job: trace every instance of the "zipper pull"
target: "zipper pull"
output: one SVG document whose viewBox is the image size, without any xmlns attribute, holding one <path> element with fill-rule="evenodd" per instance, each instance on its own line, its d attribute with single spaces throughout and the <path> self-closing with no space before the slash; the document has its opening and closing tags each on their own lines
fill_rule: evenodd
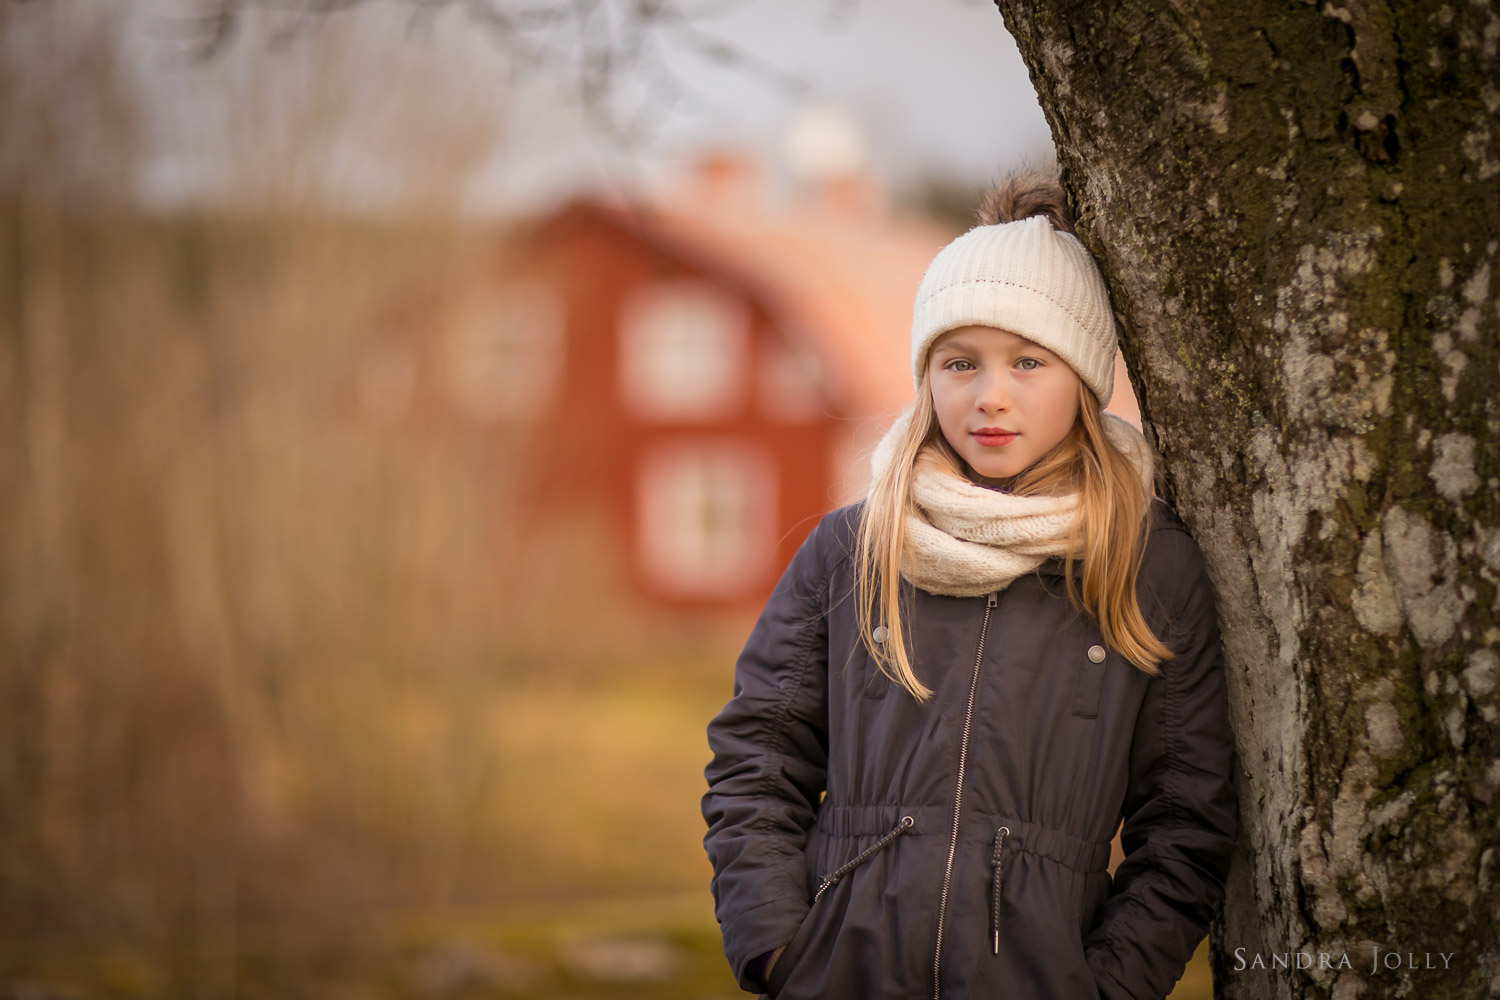
<svg viewBox="0 0 1500 1000">
<path fill-rule="evenodd" d="M 988 596 L 987 606 L 992 608 L 997 606 L 998 602 L 998 591 L 994 592 L 991 592 Z"/>
</svg>

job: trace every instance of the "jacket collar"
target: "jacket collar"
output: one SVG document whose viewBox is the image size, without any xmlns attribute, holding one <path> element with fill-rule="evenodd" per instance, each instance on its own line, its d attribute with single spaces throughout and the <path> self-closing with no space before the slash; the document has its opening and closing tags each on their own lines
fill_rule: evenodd
<svg viewBox="0 0 1500 1000">
<path fill-rule="evenodd" d="M 1060 580 L 1065 578 L 1065 560 L 1060 557 L 1051 557 L 1044 560 L 1037 568 L 1035 572 L 1040 575 L 1054 577 Z"/>
</svg>

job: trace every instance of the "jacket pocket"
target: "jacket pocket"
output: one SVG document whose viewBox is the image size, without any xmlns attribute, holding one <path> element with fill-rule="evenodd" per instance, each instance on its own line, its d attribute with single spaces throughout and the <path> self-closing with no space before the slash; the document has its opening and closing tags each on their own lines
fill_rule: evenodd
<svg viewBox="0 0 1500 1000">
<path fill-rule="evenodd" d="M 1007 956 L 993 967 L 1006 971 L 1023 955 L 1038 968 L 1051 967 L 1047 975 L 1075 976 L 1080 966 L 1055 951 L 1070 943 L 1080 949 L 1087 930 L 1079 911 L 1098 909 L 1110 892 L 1112 880 L 1106 866 L 1110 852 L 1110 842 L 1081 839 L 1061 829 L 1008 816 L 994 816 L 989 854 L 991 878 L 988 912 L 988 942 L 991 955 Z M 1060 987 L 1035 993 L 1039 996 L 1093 997 L 1091 990 Z"/>
<path fill-rule="evenodd" d="M 773 998 L 778 996 L 801 959 L 823 918 L 820 911 L 820 903 L 830 896 L 830 891 L 859 866 L 901 836 L 914 828 L 915 820 L 910 814 L 902 816 L 896 825 L 873 844 L 844 864 L 822 876 L 813 897 L 809 911 L 780 956 L 772 967 L 767 984 L 767 995 Z"/>
<path fill-rule="evenodd" d="M 817 901 L 816 899 L 795 932 L 771 967 L 766 985 L 766 995 L 772 998 L 778 997 L 784 987 L 793 967 L 800 959 L 812 932 L 819 922 Z"/>
</svg>

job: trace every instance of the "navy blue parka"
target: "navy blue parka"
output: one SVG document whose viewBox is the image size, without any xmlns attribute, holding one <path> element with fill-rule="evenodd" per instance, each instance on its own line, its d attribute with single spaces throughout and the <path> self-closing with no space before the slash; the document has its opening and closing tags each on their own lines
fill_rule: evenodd
<svg viewBox="0 0 1500 1000">
<path fill-rule="evenodd" d="M 936 695 L 922 704 L 879 672 L 858 638 L 853 600 L 853 552 L 862 502 L 826 514 L 787 566 L 737 659 L 733 697 L 707 728 L 712 759 L 702 802 L 715 905 L 727 958 L 742 988 L 778 998 L 1026 998 L 1030 1000 L 1158 1000 L 1170 992 L 1205 933 L 1226 879 L 1237 820 L 1223 669 L 1214 602 L 1200 550 L 1163 501 L 1155 500 L 1136 594 L 1151 629 L 1177 654 L 1150 677 L 1107 648 L 1093 619 L 1068 602 L 1058 560 L 986 597 L 937 596 L 902 583 L 909 651 L 916 674 Z M 767 984 L 753 980 L 751 959 L 784 945 Z M 1110 840 L 1122 821 L 1123 863 L 1109 872 Z"/>
</svg>

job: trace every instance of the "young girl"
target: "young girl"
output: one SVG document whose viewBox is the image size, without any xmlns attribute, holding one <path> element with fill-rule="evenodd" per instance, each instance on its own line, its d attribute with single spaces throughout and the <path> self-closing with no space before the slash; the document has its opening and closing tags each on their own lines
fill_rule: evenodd
<svg viewBox="0 0 1500 1000">
<path fill-rule="evenodd" d="M 1014 181 L 991 198 L 990 218 L 939 252 L 922 281 L 915 304 L 911 356 L 917 396 L 874 450 L 869 496 L 822 519 L 788 565 L 737 660 L 733 698 L 709 726 L 705 842 L 726 955 L 741 987 L 781 998 L 974 998 L 1147 1000 L 1167 996 L 1203 937 L 1226 877 L 1237 820 L 1222 664 L 1212 595 L 1199 551 L 1181 524 L 1151 492 L 1152 463 L 1143 437 L 1103 409 L 1111 394 L 1117 332 L 1098 267 L 1071 231 L 1056 182 Z M 1123 819 L 1124 861 L 1109 875 L 1110 840 Z"/>
</svg>

